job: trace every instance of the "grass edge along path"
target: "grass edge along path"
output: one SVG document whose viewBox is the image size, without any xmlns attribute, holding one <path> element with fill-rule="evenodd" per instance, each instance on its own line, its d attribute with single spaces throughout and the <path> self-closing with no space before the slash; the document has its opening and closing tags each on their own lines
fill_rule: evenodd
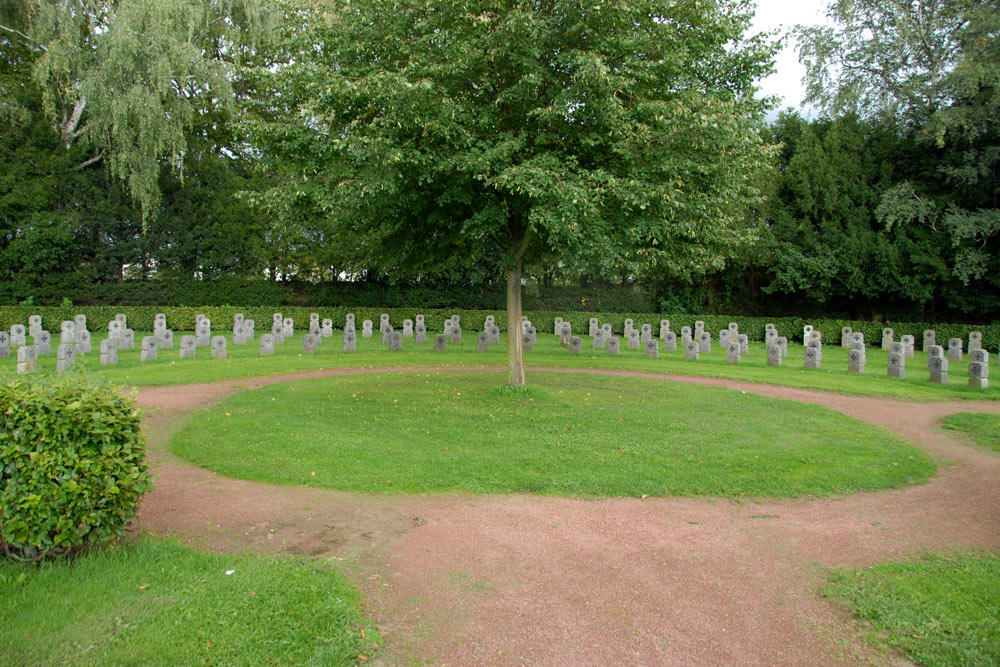
<svg viewBox="0 0 1000 667">
<path fill-rule="evenodd" d="M 910 660 L 928 667 L 959 665 L 991 667 L 1000 663 L 1000 553 L 974 553 L 946 555 L 926 555 L 916 561 L 878 564 L 864 569 L 835 571 L 823 592 L 825 596 L 839 600 L 869 626 L 864 633 L 871 642 L 903 651 Z"/>
<path fill-rule="evenodd" d="M 975 444 L 1000 453 L 1000 415 L 977 413 L 955 413 L 944 418 L 942 424 L 946 429 L 960 431 L 966 433 Z"/>
<path fill-rule="evenodd" d="M 329 563 L 301 558 L 199 553 L 167 539 L 142 536 L 136 540 L 81 555 L 71 561 L 56 561 L 27 566 L 0 559 L 0 664 L 272 664 L 354 665 L 371 655 L 380 640 L 372 622 L 360 614 L 361 594 Z"/>
<path fill-rule="evenodd" d="M 952 362 L 949 385 L 930 384 L 926 355 L 920 351 L 907 364 L 907 377 L 900 379 L 886 377 L 887 352 L 869 347 L 866 374 L 860 375 L 847 372 L 847 350 L 832 344 L 825 345 L 821 369 L 803 368 L 804 347 L 790 343 L 788 356 L 781 367 L 768 367 L 763 343 L 750 342 L 749 354 L 738 363 L 725 362 L 725 351 L 715 346 L 711 354 L 703 354 L 699 360 L 686 360 L 683 349 L 668 352 L 661 349 L 659 359 L 647 359 L 643 350 L 627 350 L 623 340 L 620 356 L 608 357 L 603 350 L 591 348 L 591 338 L 584 336 L 582 354 L 572 356 L 555 335 L 539 334 L 534 350 L 524 356 L 530 374 L 531 366 L 627 370 L 730 379 L 856 395 L 889 396 L 918 400 L 979 399 L 1000 401 L 1000 386 L 974 390 L 967 383 L 968 361 Z M 259 356 L 257 340 L 241 346 L 233 345 L 228 334 L 228 359 L 212 359 L 207 348 L 198 348 L 196 359 L 179 360 L 178 347 L 159 350 L 156 361 L 140 363 L 138 349 L 120 352 L 117 366 L 100 367 L 97 352 L 77 356 L 76 370 L 119 384 L 134 386 L 159 386 L 278 375 L 338 368 L 370 368 L 384 366 L 506 366 L 505 336 L 487 352 L 476 351 L 475 332 L 469 331 L 463 344 L 449 344 L 446 352 L 433 351 L 433 341 L 419 345 L 405 338 L 402 352 L 391 352 L 375 338 L 359 338 L 355 352 L 342 352 L 339 332 L 323 342 L 314 354 L 303 354 L 301 333 L 276 347 L 274 356 Z M 10 358 L 0 358 L 0 380 L 14 376 L 15 359 L 13 353 Z M 41 373 L 55 373 L 55 354 L 43 356 L 38 362 Z M 145 333 L 136 332 L 136 348 Z M 100 345 L 96 335 L 91 345 L 95 351 Z M 176 341 L 186 332 L 175 332 Z"/>
<path fill-rule="evenodd" d="M 190 415 L 169 444 L 177 455 L 222 475 L 259 482 L 323 487 L 362 492 L 417 493 L 528 493 L 574 497 L 657 496 L 770 497 L 818 497 L 923 483 L 935 472 L 935 465 L 924 452 L 899 440 L 893 433 L 824 407 L 719 388 L 590 374 L 539 374 L 528 390 L 512 390 L 502 385 L 503 372 L 410 371 L 404 374 L 375 373 L 293 381 L 237 393 Z"/>
</svg>

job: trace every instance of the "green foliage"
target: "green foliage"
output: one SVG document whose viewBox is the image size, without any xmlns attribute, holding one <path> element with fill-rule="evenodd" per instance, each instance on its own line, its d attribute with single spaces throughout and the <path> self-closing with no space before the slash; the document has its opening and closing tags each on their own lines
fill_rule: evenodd
<svg viewBox="0 0 1000 667">
<path fill-rule="evenodd" d="M 964 413 L 956 413 L 946 417 L 943 422 L 944 428 L 962 431 L 970 434 L 974 442 L 984 447 L 1000 452 L 1000 415 L 990 414 Z"/>
<path fill-rule="evenodd" d="M 8 555 L 19 560 L 37 560 L 108 542 L 122 535 L 134 517 L 141 496 L 151 487 L 137 412 L 132 399 L 121 396 L 117 387 L 95 383 L 73 375 L 64 377 L 17 378 L 0 385 L 0 543 Z"/>
<path fill-rule="evenodd" d="M 354 491 L 422 493 L 434 492 L 513 493 L 596 496 L 686 495 L 767 496 L 827 495 L 925 482 L 935 467 L 927 456 L 886 431 L 823 408 L 716 388 L 638 379 L 558 374 L 533 374 L 531 388 L 500 388 L 500 373 L 443 373 L 435 371 L 390 376 L 374 374 L 299 381 L 240 393 L 192 416 L 172 440 L 173 451 L 224 475 L 272 483 L 313 485 Z"/>
<path fill-rule="evenodd" d="M 169 540 L 143 537 L 137 541 L 87 553 L 69 562 L 46 562 L 30 568 L 10 562 L 0 562 L 0 661 L 7 665 L 197 665 L 357 665 L 360 655 L 370 657 L 381 640 L 372 622 L 361 614 L 359 593 L 330 563 L 287 557 L 198 553 Z"/>
<path fill-rule="evenodd" d="M 1000 558 L 995 554 L 974 554 L 970 555 L 926 556 L 917 562 L 881 564 L 863 570 L 836 572 L 824 594 L 844 599 L 856 614 L 872 626 L 868 637 L 877 643 L 902 650 L 912 662 L 929 667 L 960 665 L 988 667 L 1000 663 Z"/>
</svg>

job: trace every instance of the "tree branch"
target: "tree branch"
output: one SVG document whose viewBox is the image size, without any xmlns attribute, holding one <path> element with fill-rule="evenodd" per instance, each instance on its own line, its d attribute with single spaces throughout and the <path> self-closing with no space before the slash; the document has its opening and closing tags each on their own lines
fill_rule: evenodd
<svg viewBox="0 0 1000 667">
<path fill-rule="evenodd" d="M 85 161 L 78 165 L 73 168 L 75 171 L 79 171 L 97 162 L 103 158 L 104 153 L 103 148 L 93 157 Z"/>
<path fill-rule="evenodd" d="M 33 40 L 24 33 L 18 30 L 0 24 L 0 30 L 2 30 L 17 35 L 36 48 L 44 52 L 48 51 L 47 47 Z"/>
<path fill-rule="evenodd" d="M 61 130 L 63 141 L 68 149 L 74 141 L 79 135 L 76 130 L 83 112 L 87 103 L 86 96 L 82 96 L 75 104 L 72 114 L 68 120 L 63 123 Z"/>
</svg>

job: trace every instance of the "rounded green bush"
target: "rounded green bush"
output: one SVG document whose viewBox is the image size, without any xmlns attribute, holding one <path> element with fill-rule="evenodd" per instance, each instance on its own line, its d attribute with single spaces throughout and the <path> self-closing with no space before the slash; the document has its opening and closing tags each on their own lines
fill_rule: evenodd
<svg viewBox="0 0 1000 667">
<path fill-rule="evenodd" d="M 140 497 L 151 488 L 139 418 L 134 399 L 122 396 L 116 387 L 75 376 L 19 378 L 0 384 L 0 546 L 11 559 L 30 561 L 61 555 L 118 538 L 134 518 Z"/>
</svg>

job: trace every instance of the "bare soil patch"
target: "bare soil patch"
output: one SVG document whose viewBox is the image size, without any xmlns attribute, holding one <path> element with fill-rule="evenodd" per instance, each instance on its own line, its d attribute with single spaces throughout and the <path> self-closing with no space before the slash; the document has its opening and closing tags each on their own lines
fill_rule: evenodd
<svg viewBox="0 0 1000 667">
<path fill-rule="evenodd" d="M 140 527 L 153 533 L 175 535 L 208 550 L 286 552 L 344 561 L 348 574 L 366 595 L 368 609 L 385 636 L 382 664 L 493 665 L 746 665 L 885 664 L 899 661 L 860 640 L 858 623 L 819 593 L 829 567 L 863 565 L 922 552 L 1000 548 L 1000 456 L 967 444 L 936 424 L 953 412 L 1000 412 L 1000 403 L 984 401 L 933 403 L 842 395 L 728 380 L 620 371 L 532 368 L 530 372 L 593 373 L 716 386 L 823 405 L 896 432 L 940 461 L 940 475 L 926 485 L 819 500 L 805 499 L 751 502 L 687 498 L 586 500 L 510 495 L 387 496 L 260 484 L 225 478 L 177 459 L 165 445 L 184 415 L 240 390 L 309 377 L 409 370 L 380 368 L 330 370 L 296 375 L 141 389 L 139 393 L 157 486 L 140 508 Z M 413 369 L 457 372 L 485 367 Z"/>
</svg>

